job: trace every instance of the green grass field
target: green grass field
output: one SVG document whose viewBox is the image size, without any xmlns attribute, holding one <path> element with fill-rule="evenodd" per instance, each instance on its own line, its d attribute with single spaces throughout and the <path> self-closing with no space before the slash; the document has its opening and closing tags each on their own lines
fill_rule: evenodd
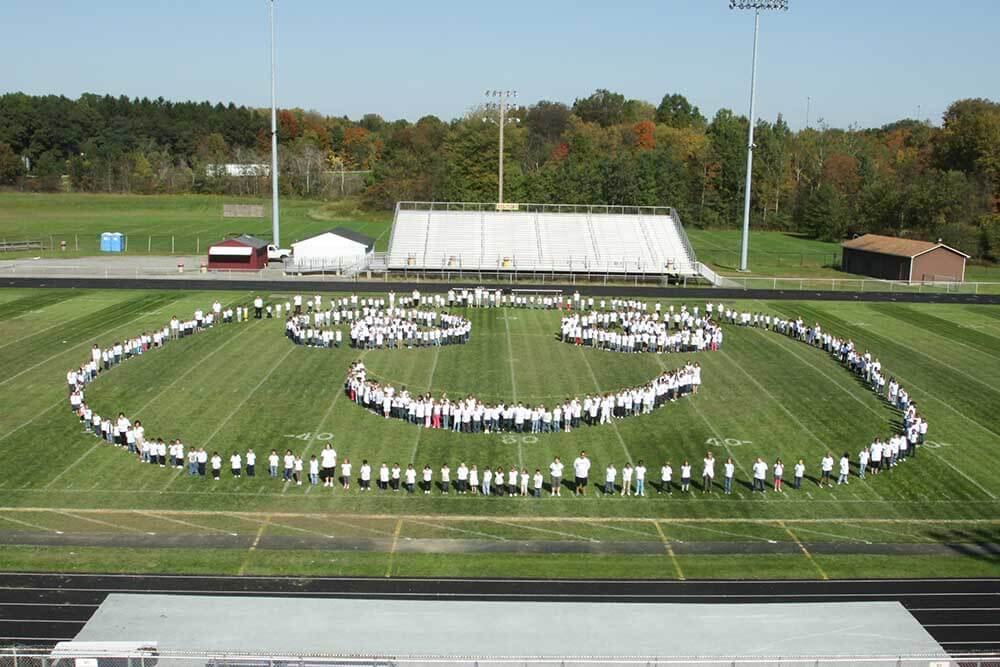
<svg viewBox="0 0 1000 667">
<path fill-rule="evenodd" d="M 0 292 L 0 438 L 5 473 L 0 480 L 0 568 L 316 574 L 685 577 L 975 576 L 1000 573 L 1000 561 L 963 544 L 1000 542 L 1000 465 L 996 457 L 1000 436 L 1000 307 L 879 303 L 745 302 L 743 307 L 816 321 L 874 351 L 912 393 L 931 423 L 930 445 L 890 474 L 830 490 L 808 482 L 802 491 L 752 496 L 743 483 L 732 496 L 675 493 L 670 497 L 504 498 L 406 495 L 290 485 L 266 477 L 221 480 L 217 483 L 141 463 L 84 433 L 66 405 L 64 372 L 84 359 L 91 344 L 137 333 L 219 298 L 224 303 L 249 303 L 251 293 L 7 289 Z M 372 351 L 362 355 L 372 374 L 418 390 L 548 402 L 568 395 L 633 385 L 695 356 L 705 370 L 700 395 L 612 425 L 537 436 L 451 434 L 380 418 L 352 404 L 341 392 L 345 369 L 361 352 L 294 347 L 276 320 L 221 326 L 113 369 L 88 388 L 88 400 L 101 414 L 122 412 L 142 420 L 149 433 L 222 452 L 292 448 L 309 458 L 329 439 L 343 458 L 438 467 L 444 462 L 543 468 L 556 454 L 568 461 L 585 448 L 595 463 L 591 480 L 601 478 L 605 464 L 643 459 L 654 472 L 664 459 L 700 461 L 706 449 L 736 458 L 741 482 L 754 457 L 805 459 L 813 476 L 826 449 L 855 453 L 875 435 L 888 435 L 897 416 L 824 353 L 773 333 L 728 327 L 723 351 L 697 355 L 623 355 L 569 346 L 557 341 L 558 313 L 529 310 L 472 310 L 473 336 L 467 345 L 424 350 Z M 509 554 L 504 546 L 517 541 L 582 545 L 593 553 Z M 32 536 L 62 532 L 93 544 L 33 546 Z M 254 539 L 246 548 L 210 547 L 198 541 L 234 534 Z M 376 546 L 358 551 L 330 547 L 352 540 L 370 540 Z M 423 539 L 436 541 L 441 550 L 423 554 L 407 547 Z M 788 546 L 788 553 L 754 553 L 754 544 Z M 172 546 L 142 547 L 146 532 Z M 625 542 L 636 546 L 636 556 L 622 552 Z M 867 552 L 892 546 L 894 556 Z"/>
<path fill-rule="evenodd" d="M 269 201 L 205 195 L 141 196 L 137 195 L 31 194 L 0 192 L 0 240 L 39 240 L 57 247 L 60 241 L 67 241 L 67 251 L 0 253 L 0 258 L 42 255 L 67 257 L 99 254 L 99 233 L 116 230 L 129 236 L 129 254 L 204 254 L 208 244 L 230 234 L 248 233 L 269 239 L 271 232 Z M 724 274 L 754 277 L 797 277 L 823 280 L 812 284 L 812 289 L 832 289 L 828 279 L 859 278 L 835 269 L 840 259 L 840 245 L 818 241 L 787 233 L 756 231 L 750 235 L 750 274 L 738 274 L 741 231 L 687 228 L 687 232 L 699 259 Z M 286 198 L 282 200 L 282 237 L 284 245 L 336 226 L 345 225 L 376 238 L 378 251 L 388 248 L 393 213 L 362 211 L 357 199 L 325 202 Z M 268 217 L 264 220 L 222 219 L 222 203 L 263 202 Z M 1000 269 L 993 265 L 969 265 L 967 281 L 1000 282 Z M 785 283 L 779 287 L 796 289 L 796 283 Z M 859 289 L 843 285 L 840 289 Z"/>
</svg>

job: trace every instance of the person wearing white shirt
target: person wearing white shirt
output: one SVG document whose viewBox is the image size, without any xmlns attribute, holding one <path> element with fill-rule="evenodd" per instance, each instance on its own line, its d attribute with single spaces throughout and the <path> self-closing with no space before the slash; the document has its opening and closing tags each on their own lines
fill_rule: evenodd
<svg viewBox="0 0 1000 667">
<path fill-rule="evenodd" d="M 360 489 L 363 491 L 370 491 L 371 471 L 371 467 L 367 460 L 368 459 L 363 459 L 360 469 Z"/>
<path fill-rule="evenodd" d="M 690 486 L 692 467 L 688 461 L 684 460 L 680 468 L 681 478 L 681 492 L 689 492 Z"/>
<path fill-rule="evenodd" d="M 251 448 L 247 450 L 245 457 L 246 473 L 248 477 L 255 477 L 255 473 L 256 455 L 253 449 Z"/>
<path fill-rule="evenodd" d="M 711 493 L 712 487 L 714 482 L 715 464 L 715 460 L 713 454 L 709 450 L 703 460 L 703 493 Z"/>
<path fill-rule="evenodd" d="M 349 459 L 345 457 L 341 465 L 341 479 L 340 479 L 343 490 L 349 490 L 352 479 L 352 469 L 353 467 Z"/>
<path fill-rule="evenodd" d="M 406 489 L 408 494 L 414 494 L 416 479 L 417 474 L 411 462 L 405 472 L 405 479 Z"/>
<path fill-rule="evenodd" d="M 804 459 L 799 459 L 794 468 L 794 485 L 793 483 L 795 489 L 801 489 L 802 481 L 804 477 L 805 469 Z"/>
<path fill-rule="evenodd" d="M 283 477 L 284 481 L 291 481 L 293 476 L 295 457 L 290 450 L 287 450 L 283 458 Z"/>
<path fill-rule="evenodd" d="M 264 303 L 262 297 L 256 296 L 254 300 L 255 315 L 255 319 L 262 319 Z"/>
<path fill-rule="evenodd" d="M 483 473 L 481 488 L 482 494 L 485 496 L 490 496 L 492 491 L 491 489 L 493 478 L 493 472 L 488 466 Z"/>
<path fill-rule="evenodd" d="M 645 481 L 647 469 L 642 460 L 639 460 L 635 468 L 636 488 L 636 496 L 640 496 L 645 497 Z"/>
<path fill-rule="evenodd" d="M 779 457 L 776 461 L 772 470 L 773 478 L 773 487 L 775 492 L 783 493 L 783 479 L 784 465 L 781 459 Z"/>
<path fill-rule="evenodd" d="M 390 484 L 393 492 L 397 492 L 400 488 L 401 476 L 402 472 L 399 462 L 393 464 L 391 471 L 391 475 Z"/>
<path fill-rule="evenodd" d="M 318 486 L 320 469 L 319 461 L 316 455 L 312 455 L 309 462 L 309 479 L 312 486 Z"/>
<path fill-rule="evenodd" d="M 208 462 L 208 455 L 204 448 L 199 447 L 197 453 L 198 476 L 205 477 L 206 475 L 206 469 Z"/>
<path fill-rule="evenodd" d="M 613 463 L 609 463 L 606 468 L 605 481 L 603 491 L 604 495 L 609 495 L 614 493 L 617 474 L 617 470 Z"/>
<path fill-rule="evenodd" d="M 477 495 L 480 482 L 479 477 L 479 472 L 476 464 L 473 463 L 469 471 L 468 484 L 468 489 L 472 495 Z"/>
<path fill-rule="evenodd" d="M 302 478 L 304 467 L 304 463 L 300 455 L 296 455 L 294 458 L 294 467 L 293 478 L 297 486 L 298 485 L 302 485 Z"/>
<path fill-rule="evenodd" d="M 622 470 L 622 487 L 620 495 L 623 496 L 631 496 L 632 492 L 632 478 L 634 471 L 634 469 L 630 463 L 626 463 Z"/>
<path fill-rule="evenodd" d="M 423 490 L 425 495 L 429 495 L 431 490 L 432 482 L 432 470 L 430 466 L 425 464 L 422 473 Z"/>
<path fill-rule="evenodd" d="M 731 495 L 735 473 L 735 464 L 732 457 L 728 457 L 724 465 L 724 493 L 727 495 Z"/>
<path fill-rule="evenodd" d="M 218 482 L 220 478 L 222 463 L 222 459 L 218 452 L 213 452 L 211 459 L 212 476 L 214 481 Z"/>
<path fill-rule="evenodd" d="M 850 462 L 848 453 L 844 452 L 839 463 L 839 475 L 837 485 L 845 484 L 849 484 L 849 476 Z"/>
<path fill-rule="evenodd" d="M 860 450 L 858 458 L 859 469 L 858 473 L 859 479 L 865 479 L 867 467 L 870 459 L 870 454 L 869 449 L 866 447 Z"/>
<path fill-rule="evenodd" d="M 234 451 L 230 457 L 231 465 L 231 471 L 232 477 L 237 478 L 241 478 L 242 464 L 242 458 L 238 452 Z"/>
<path fill-rule="evenodd" d="M 819 484 L 820 488 L 825 484 L 832 489 L 832 481 L 831 477 L 834 464 L 834 460 L 831 453 L 828 451 L 821 461 L 821 478 Z"/>
<path fill-rule="evenodd" d="M 673 470 L 670 461 L 666 461 L 661 468 L 661 483 L 659 493 L 665 492 L 672 495 L 672 480 Z"/>
<path fill-rule="evenodd" d="M 585 495 L 591 463 L 587 456 L 585 451 L 581 451 L 580 455 L 573 461 L 573 465 L 575 477 L 575 495 Z"/>
<path fill-rule="evenodd" d="M 555 457 L 549 467 L 551 484 L 550 489 L 550 496 L 561 496 L 561 485 L 564 466 L 559 457 Z"/>
<path fill-rule="evenodd" d="M 533 476 L 533 495 L 537 498 L 541 497 L 541 494 L 544 482 L 544 477 L 540 469 L 541 468 L 536 468 L 535 472 Z"/>
<path fill-rule="evenodd" d="M 444 494 L 448 494 L 450 486 L 450 479 L 451 471 L 449 466 L 446 463 L 441 466 L 440 473 L 441 489 Z"/>
<path fill-rule="evenodd" d="M 465 494 L 467 488 L 469 471 L 464 462 L 460 462 L 459 466 L 456 471 L 456 490 L 458 494 Z"/>
<path fill-rule="evenodd" d="M 333 487 L 336 467 L 337 463 L 337 453 L 331 443 L 327 443 L 321 452 L 320 457 L 320 463 L 321 467 L 320 476 L 323 482 L 324 487 Z"/>
<path fill-rule="evenodd" d="M 272 450 L 268 458 L 269 469 L 269 473 L 270 477 L 274 478 L 278 477 L 279 461 L 279 457 L 276 450 Z"/>
<path fill-rule="evenodd" d="M 752 492 L 759 490 L 762 494 L 766 493 L 765 482 L 768 470 L 768 466 L 761 457 L 758 457 L 753 465 L 753 487 Z"/>
</svg>

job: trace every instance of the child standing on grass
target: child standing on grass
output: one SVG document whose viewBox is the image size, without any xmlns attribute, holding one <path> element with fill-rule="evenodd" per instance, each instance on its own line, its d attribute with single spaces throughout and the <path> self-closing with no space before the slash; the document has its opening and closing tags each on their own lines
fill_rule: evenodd
<svg viewBox="0 0 1000 667">
<path fill-rule="evenodd" d="M 309 479 L 312 486 L 318 485 L 319 481 L 319 462 L 316 455 L 312 455 L 309 464 Z"/>
<path fill-rule="evenodd" d="M 231 466 L 231 474 L 233 478 L 240 478 L 242 469 L 242 457 L 234 450 L 230 458 Z"/>
<path fill-rule="evenodd" d="M 735 465 L 732 457 L 728 457 L 724 465 L 724 492 L 727 496 L 732 494 L 733 483 L 735 472 Z"/>
<path fill-rule="evenodd" d="M 304 465 L 304 463 L 300 455 L 295 455 L 294 460 L 294 467 L 293 478 L 297 485 L 302 485 L 302 480 Z"/>
<path fill-rule="evenodd" d="M 609 463 L 606 469 L 606 473 L 604 489 L 604 494 L 607 495 L 614 493 L 614 486 L 617 475 L 617 471 L 613 463 Z"/>
<path fill-rule="evenodd" d="M 445 463 L 441 465 L 440 474 L 440 478 L 442 491 L 445 495 L 449 493 L 450 481 L 450 467 Z"/>
<path fill-rule="evenodd" d="M 422 472 L 423 490 L 425 495 L 429 495 L 431 491 L 432 481 L 432 470 L 429 464 L 425 464 Z"/>
<path fill-rule="evenodd" d="M 416 477 L 416 472 L 411 462 L 405 472 L 405 478 L 406 490 L 408 494 L 413 494 L 415 489 Z"/>
<path fill-rule="evenodd" d="M 672 494 L 672 478 L 673 470 L 670 461 L 666 461 L 661 468 L 661 480 L 660 493 L 666 492 L 668 494 Z"/>
<path fill-rule="evenodd" d="M 295 457 L 290 449 L 287 449 L 283 459 L 283 478 L 286 482 L 292 480 L 294 469 Z"/>
<path fill-rule="evenodd" d="M 681 466 L 681 488 L 682 492 L 689 492 L 690 488 L 691 472 L 691 466 L 688 460 L 684 460 Z"/>
<path fill-rule="evenodd" d="M 622 496 L 631 496 L 632 492 L 631 483 L 634 470 L 630 463 L 626 463 L 622 470 L 622 488 L 620 494 Z"/>
<path fill-rule="evenodd" d="M 541 495 L 544 479 L 540 469 L 537 467 L 533 477 L 534 494 L 533 492 L 534 497 L 538 498 L 542 496 Z"/>
<path fill-rule="evenodd" d="M 802 481 L 804 476 L 805 470 L 805 465 L 803 459 L 799 459 L 794 468 L 794 489 L 801 489 L 802 485 Z"/>
<path fill-rule="evenodd" d="M 639 460 L 635 468 L 636 486 L 636 497 L 640 496 L 645 497 L 645 479 L 647 470 L 642 460 Z"/>
<path fill-rule="evenodd" d="M 782 487 L 784 466 L 782 460 L 778 458 L 775 463 L 773 469 L 774 491 L 777 492 L 784 492 Z"/>
<path fill-rule="evenodd" d="M 824 486 L 824 482 L 830 489 L 833 486 L 831 477 L 834 464 L 834 460 L 831 453 L 828 451 L 821 461 L 821 479 L 819 483 L 820 487 Z"/>
<path fill-rule="evenodd" d="M 270 477 L 274 478 L 278 478 L 279 461 L 279 457 L 276 451 L 273 448 L 268 458 L 269 467 L 269 471 Z"/>
<path fill-rule="evenodd" d="M 528 496 L 529 474 L 527 468 L 522 468 L 520 475 L 520 496 Z"/>
<path fill-rule="evenodd" d="M 849 483 L 849 472 L 850 464 L 848 452 L 844 452 L 839 463 L 839 470 L 838 485 Z"/>
<path fill-rule="evenodd" d="M 222 465 L 222 459 L 217 451 L 213 453 L 211 458 L 212 478 L 217 482 L 220 478 L 221 469 Z"/>
</svg>

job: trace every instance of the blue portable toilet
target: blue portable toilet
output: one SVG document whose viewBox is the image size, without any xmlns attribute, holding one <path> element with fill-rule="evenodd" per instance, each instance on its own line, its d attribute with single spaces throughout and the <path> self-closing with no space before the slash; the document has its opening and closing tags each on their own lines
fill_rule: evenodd
<svg viewBox="0 0 1000 667">
<path fill-rule="evenodd" d="M 110 236 L 110 252 L 120 253 L 123 252 L 123 234 L 119 233 L 112 233 Z"/>
<path fill-rule="evenodd" d="M 112 233 L 106 232 L 101 234 L 100 241 L 100 251 L 105 252 L 111 252 L 111 239 Z"/>
</svg>

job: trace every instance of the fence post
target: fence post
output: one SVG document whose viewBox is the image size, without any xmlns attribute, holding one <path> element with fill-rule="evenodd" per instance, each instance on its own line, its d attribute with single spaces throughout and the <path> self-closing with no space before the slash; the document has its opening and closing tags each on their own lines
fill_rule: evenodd
<svg viewBox="0 0 1000 667">
<path fill-rule="evenodd" d="M 175 237 L 171 235 L 171 254 L 175 254 Z"/>
<path fill-rule="evenodd" d="M 79 251 L 79 239 L 78 234 L 75 234 L 75 250 L 78 251 Z"/>
<path fill-rule="evenodd" d="M 128 253 L 128 237 L 127 234 L 124 238 L 124 252 Z"/>
<path fill-rule="evenodd" d="M 196 240 L 196 254 L 200 254 L 200 235 Z"/>
<path fill-rule="evenodd" d="M 148 236 L 147 247 L 147 254 L 151 253 L 151 236 L 152 235 Z"/>
</svg>

